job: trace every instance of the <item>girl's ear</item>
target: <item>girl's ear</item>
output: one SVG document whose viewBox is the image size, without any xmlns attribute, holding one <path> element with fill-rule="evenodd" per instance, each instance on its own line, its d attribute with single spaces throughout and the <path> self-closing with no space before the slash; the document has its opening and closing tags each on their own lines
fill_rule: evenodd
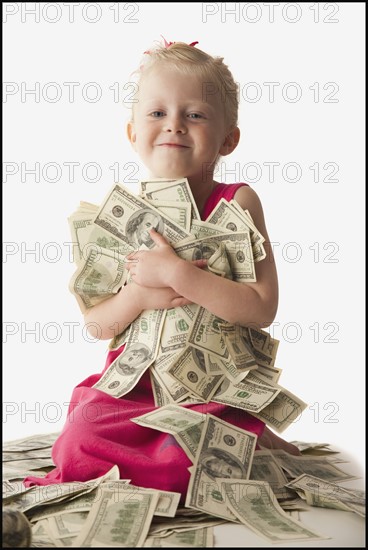
<svg viewBox="0 0 368 550">
<path fill-rule="evenodd" d="M 136 149 L 136 135 L 133 122 L 128 122 L 126 130 L 128 138 L 130 142 L 134 149 Z"/>
<path fill-rule="evenodd" d="M 220 149 L 219 153 L 222 157 L 228 155 L 234 151 L 238 144 L 240 139 L 240 129 L 237 127 L 227 134 L 223 143 Z"/>
</svg>

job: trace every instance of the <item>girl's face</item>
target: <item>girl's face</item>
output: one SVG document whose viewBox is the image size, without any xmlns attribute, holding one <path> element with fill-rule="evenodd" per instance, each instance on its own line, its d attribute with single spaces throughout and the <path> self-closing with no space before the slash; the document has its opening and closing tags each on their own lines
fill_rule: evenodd
<svg viewBox="0 0 368 550">
<path fill-rule="evenodd" d="M 196 75 L 190 76 L 182 74 L 173 68 L 166 66 L 153 66 L 141 80 L 137 103 L 134 107 L 134 122 L 128 124 L 128 135 L 133 146 L 153 177 L 177 179 L 183 177 L 205 181 L 207 176 L 211 173 L 211 182 L 215 162 L 219 154 L 228 154 L 224 145 L 226 130 L 223 105 L 219 94 L 205 94 L 207 89 L 212 89 L 211 83 L 203 81 Z"/>
</svg>

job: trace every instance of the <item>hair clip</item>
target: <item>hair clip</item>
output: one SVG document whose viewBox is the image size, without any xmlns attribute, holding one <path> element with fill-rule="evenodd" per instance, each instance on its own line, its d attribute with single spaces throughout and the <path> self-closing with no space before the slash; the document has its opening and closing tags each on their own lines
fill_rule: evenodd
<svg viewBox="0 0 368 550">
<path fill-rule="evenodd" d="M 164 42 L 164 46 L 166 49 L 170 47 L 172 45 L 176 43 L 174 42 L 167 42 L 165 38 L 161 35 L 160 35 L 162 38 Z M 193 47 L 200 42 L 197 41 L 195 41 L 189 44 L 188 45 Z M 144 52 L 144 54 L 148 54 L 152 53 L 148 50 Z"/>
</svg>

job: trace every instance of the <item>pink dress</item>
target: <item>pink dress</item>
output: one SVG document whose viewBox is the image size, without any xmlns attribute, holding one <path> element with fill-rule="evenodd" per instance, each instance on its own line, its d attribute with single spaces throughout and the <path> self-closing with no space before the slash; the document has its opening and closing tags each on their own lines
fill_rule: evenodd
<svg viewBox="0 0 368 550">
<path fill-rule="evenodd" d="M 137 385 L 130 393 L 118 399 L 92 387 L 99 379 L 113 361 L 123 351 L 123 347 L 109 352 L 104 370 L 99 374 L 91 375 L 74 389 L 65 425 L 52 450 L 52 457 L 56 467 L 43 478 L 29 476 L 24 479 L 25 487 L 75 481 L 85 481 L 101 476 L 114 466 L 118 465 L 121 479 L 131 479 L 132 484 L 139 486 L 179 492 L 184 499 L 187 489 L 190 475 L 187 468 L 193 464 L 172 436 L 134 423 L 129 419 L 147 413 L 155 409 L 149 373 L 147 370 Z M 264 423 L 244 411 L 212 402 L 207 404 L 187 405 L 192 409 L 204 413 L 210 413 L 226 421 L 261 436 L 264 428 Z M 205 204 L 202 219 L 206 218 L 221 198 L 231 200 L 238 188 L 245 184 L 218 184 Z"/>
</svg>

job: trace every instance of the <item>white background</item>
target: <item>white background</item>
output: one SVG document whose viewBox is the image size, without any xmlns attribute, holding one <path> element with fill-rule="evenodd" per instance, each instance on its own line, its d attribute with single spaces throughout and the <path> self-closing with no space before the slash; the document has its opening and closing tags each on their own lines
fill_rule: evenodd
<svg viewBox="0 0 368 550">
<path fill-rule="evenodd" d="M 223 56 L 240 86 L 240 144 L 216 179 L 227 182 L 248 181 L 262 199 L 270 240 L 274 242 L 280 289 L 279 311 L 270 331 L 280 342 L 276 366 L 283 369 L 280 383 L 309 404 L 298 421 L 283 434 L 286 439 L 329 442 L 350 453 L 363 470 L 364 452 L 364 263 L 364 182 L 363 178 L 364 130 L 364 3 L 274 4 L 273 23 L 269 4 L 202 3 L 74 4 L 74 23 L 68 5 L 38 3 L 39 19 L 27 12 L 34 4 L 8 3 L 3 6 L 8 15 L 4 25 L 4 210 L 4 395 L 4 440 L 61 430 L 73 387 L 90 374 L 103 370 L 107 342 L 93 342 L 83 327 L 83 319 L 67 285 L 75 269 L 66 243 L 71 242 L 67 219 L 82 199 L 99 204 L 116 180 L 136 191 L 138 181 L 147 175 L 125 137 L 131 74 L 139 65 L 142 54 L 162 35 L 169 41 L 199 41 L 198 47 L 213 55 Z M 79 83 L 70 99 L 67 82 Z M 279 163 L 271 179 L 267 163 Z M 74 181 L 66 163 L 76 163 Z M 40 176 L 26 172 L 38 163 Z M 39 96 L 25 92 L 39 87 Z M 226 13 L 231 7 L 238 10 L 237 14 Z M 102 97 L 93 103 L 97 89 Z M 108 168 L 119 165 L 119 174 Z M 90 163 L 100 166 L 99 175 Z M 319 175 L 309 167 L 319 167 Z"/>
</svg>

